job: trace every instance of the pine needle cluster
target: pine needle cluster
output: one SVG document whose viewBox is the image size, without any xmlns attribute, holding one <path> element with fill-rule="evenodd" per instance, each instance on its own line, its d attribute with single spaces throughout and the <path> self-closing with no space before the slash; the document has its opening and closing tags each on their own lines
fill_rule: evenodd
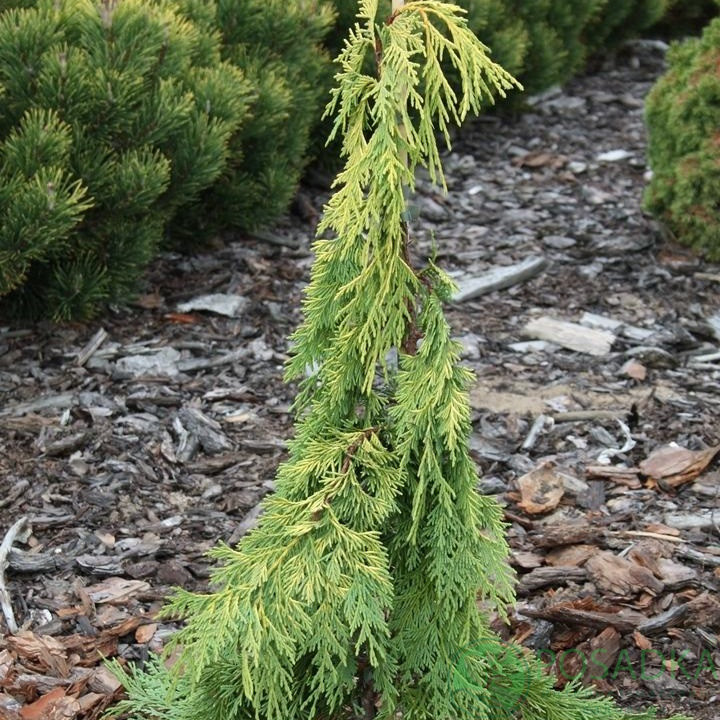
<svg viewBox="0 0 720 720">
<path fill-rule="evenodd" d="M 180 656 L 170 671 L 158 660 L 123 677 L 129 697 L 114 710 L 136 720 L 351 720 L 367 719 L 446 720 L 520 717 L 553 720 L 617 720 L 625 716 L 610 703 L 572 685 L 558 693 L 538 662 L 518 647 L 506 646 L 492 633 L 478 603 L 503 613 L 514 598 L 501 510 L 494 500 L 475 493 L 476 473 L 468 451 L 470 416 L 467 394 L 471 374 L 459 364 L 459 345 L 453 340 L 441 306 L 453 289 L 449 278 L 432 260 L 419 267 L 413 259 L 406 202 L 419 166 L 443 184 L 437 138 L 485 102 L 515 86 L 513 79 L 490 59 L 455 5 L 435 0 L 411 0 L 377 25 L 377 0 L 361 0 L 359 18 L 339 58 L 340 69 L 328 112 L 335 114 L 345 162 L 319 228 L 311 280 L 304 303 L 305 322 L 295 334 L 287 379 L 299 381 L 296 430 L 288 460 L 278 469 L 277 492 L 266 501 L 259 525 L 235 548 L 220 546 L 211 553 L 219 564 L 212 577 L 213 592 L 206 595 L 178 591 L 164 612 L 188 620 L 172 644 Z M 455 66 L 460 79 L 459 96 L 441 71 L 444 60 Z M 372 75 L 366 72 L 368 56 L 376 66 Z"/>
</svg>

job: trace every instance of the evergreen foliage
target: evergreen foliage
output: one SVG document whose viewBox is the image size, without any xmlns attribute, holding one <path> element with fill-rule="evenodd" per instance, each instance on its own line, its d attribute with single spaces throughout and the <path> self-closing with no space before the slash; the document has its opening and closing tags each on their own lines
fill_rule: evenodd
<svg viewBox="0 0 720 720">
<path fill-rule="evenodd" d="M 640 35 L 658 22 L 668 11 L 673 0 L 532 0 L 457 0 L 457 4 L 466 10 L 469 28 L 491 49 L 493 59 L 518 77 L 529 94 L 540 92 L 556 84 L 562 84 L 575 74 L 582 71 L 591 55 L 617 46 L 628 38 Z M 354 15 L 358 0 L 333 0 L 337 13 L 335 29 L 328 40 L 331 50 L 339 48 Z M 675 0 L 675 13 L 693 17 L 712 0 Z M 517 102 L 522 96 L 510 95 L 510 102 Z"/>
<path fill-rule="evenodd" d="M 4 90 L 0 118 L 0 294 L 6 311 L 33 316 L 45 314 L 59 320 L 89 317 L 101 304 L 127 299 L 161 240 L 165 226 L 178 207 L 190 201 L 216 179 L 225 166 L 228 140 L 243 118 L 253 93 L 239 69 L 221 61 L 219 39 L 180 15 L 172 2 L 65 0 L 41 0 L 31 3 L 4 3 L 0 21 L 0 84 Z"/>
<path fill-rule="evenodd" d="M 211 3 L 183 0 L 184 6 L 194 20 L 199 21 L 197 6 L 201 8 L 209 28 L 220 34 L 222 58 L 240 69 L 253 86 L 254 98 L 246 118 L 230 139 L 228 163 L 219 180 L 206 190 L 195 204 L 187 207 L 178 216 L 171 229 L 171 237 L 189 242 L 205 238 L 209 232 L 225 228 L 254 229 L 278 216 L 289 204 L 308 159 L 311 132 L 326 100 L 332 77 L 330 60 L 322 45 L 333 19 L 330 6 L 319 0 L 216 0 L 217 12 L 210 14 L 205 7 Z"/>
<path fill-rule="evenodd" d="M 230 227 L 248 229 L 270 221 L 288 206 L 306 162 L 311 131 L 330 81 L 331 65 L 320 43 L 331 21 L 331 9 L 315 0 L 162 0 L 6 0 L 0 3 L 0 81 L 4 89 L 4 107 L 0 114 L 1 183 L 0 222 L 0 301 L 5 312 L 34 317 L 46 314 L 57 320 L 89 318 L 104 304 L 128 300 L 162 241 L 186 247 L 205 240 L 210 232 Z"/>
<path fill-rule="evenodd" d="M 413 189 L 415 168 L 422 166 L 443 185 L 436 131 L 447 139 L 448 126 L 514 86 L 511 76 L 490 61 L 455 5 L 433 0 L 414 0 L 395 10 L 384 23 L 375 24 L 378 0 L 362 0 L 359 17 L 340 56 L 340 69 L 330 105 L 345 162 L 318 230 L 313 270 L 304 305 L 305 321 L 296 333 L 287 378 L 299 380 L 296 433 L 258 526 L 233 549 L 222 545 L 211 553 L 220 563 L 212 576 L 213 592 L 207 596 L 178 591 L 165 612 L 188 621 L 174 641 L 180 656 L 171 671 L 156 659 L 142 672 L 120 673 L 130 696 L 113 710 L 136 720 L 332 720 L 353 719 L 459 720 L 520 717 L 553 720 L 617 720 L 626 717 L 607 700 L 594 698 L 572 685 L 558 693 L 538 662 L 518 648 L 506 653 L 476 601 L 503 614 L 514 593 L 500 506 L 475 492 L 476 473 L 468 451 L 470 420 L 467 389 L 471 374 L 459 364 L 459 344 L 453 341 L 441 307 L 452 291 L 451 279 L 431 260 L 420 267 L 413 255 L 406 196 Z M 460 82 L 458 95 L 441 72 L 442 57 L 456 67 Z M 364 71 L 368 56 L 377 63 L 373 75 Z"/>
<path fill-rule="evenodd" d="M 634 0 L 630 2 L 626 0 L 601 0 L 604 4 L 601 12 L 596 17 L 594 21 L 589 23 L 584 33 L 590 52 L 599 51 L 618 46 L 627 39 L 638 36 L 661 20 L 667 12 L 672 0 Z"/>
<path fill-rule="evenodd" d="M 589 50 L 583 32 L 592 21 L 602 16 L 606 0 L 536 0 L 532 3 L 521 0 L 504 0 L 509 16 L 522 18 L 528 33 L 528 50 L 525 57 L 523 70 L 518 76 L 529 93 L 540 92 L 555 84 L 562 84 L 584 68 Z M 630 6 L 638 0 L 621 0 Z"/>
<path fill-rule="evenodd" d="M 647 208 L 663 220 L 679 241 L 703 252 L 711 259 L 720 260 L 720 102 L 720 17 L 708 25 L 700 38 L 694 38 L 672 46 L 668 54 L 669 70 L 657 82 L 647 97 L 646 117 L 649 134 L 649 158 L 653 176 L 646 192 L 645 200 Z"/>
</svg>

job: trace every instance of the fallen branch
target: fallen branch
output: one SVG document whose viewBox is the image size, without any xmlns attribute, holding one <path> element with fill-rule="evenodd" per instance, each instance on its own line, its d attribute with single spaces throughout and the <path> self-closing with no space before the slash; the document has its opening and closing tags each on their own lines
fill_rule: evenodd
<svg viewBox="0 0 720 720">
<path fill-rule="evenodd" d="M 21 517 L 8 530 L 0 546 L 0 604 L 7 627 L 11 634 L 16 634 L 18 630 L 9 594 L 6 587 L 4 573 L 8 563 L 7 558 L 16 537 L 23 530 L 27 523 L 27 517 Z"/>
</svg>

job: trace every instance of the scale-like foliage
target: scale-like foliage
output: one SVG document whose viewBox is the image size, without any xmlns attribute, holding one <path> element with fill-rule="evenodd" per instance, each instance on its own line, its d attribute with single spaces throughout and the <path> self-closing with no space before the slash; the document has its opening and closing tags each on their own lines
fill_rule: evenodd
<svg viewBox="0 0 720 720">
<path fill-rule="evenodd" d="M 413 255 L 406 203 L 418 165 L 443 185 L 436 136 L 515 84 L 510 76 L 489 59 L 456 5 L 434 0 L 412 0 L 376 25 L 377 0 L 362 0 L 359 20 L 339 57 L 340 69 L 330 107 L 345 162 L 317 233 L 316 257 L 304 304 L 305 322 L 296 333 L 287 378 L 299 380 L 296 435 L 258 526 L 234 548 L 218 547 L 211 595 L 178 592 L 165 612 L 186 618 L 187 624 L 174 640 L 180 656 L 171 672 L 155 661 L 145 674 L 133 672 L 125 681 L 130 697 L 115 709 L 137 720 L 357 720 L 453 720 L 521 718 L 555 720 L 618 720 L 626 716 L 612 705 L 572 686 L 559 693 L 539 662 L 514 645 L 506 647 L 490 629 L 477 601 L 502 613 L 513 598 L 513 576 L 508 564 L 501 507 L 492 499 L 475 493 L 476 473 L 469 455 L 470 416 L 467 391 L 472 375 L 459 364 L 459 344 L 452 340 L 442 305 L 453 289 L 449 277 L 431 261 L 419 265 Z M 447 81 L 442 71 L 443 59 L 457 69 L 460 95 Z M 372 74 L 366 72 L 368 56 L 376 66 Z"/>
</svg>

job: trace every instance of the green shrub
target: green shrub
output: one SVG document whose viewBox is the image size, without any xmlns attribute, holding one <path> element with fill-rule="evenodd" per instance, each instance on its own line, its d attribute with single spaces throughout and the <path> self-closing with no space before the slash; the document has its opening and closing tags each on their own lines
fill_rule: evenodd
<svg viewBox="0 0 720 720">
<path fill-rule="evenodd" d="M 198 203 L 181 213 L 172 227 L 171 236 L 186 238 L 204 237 L 210 231 L 222 228 L 253 229 L 273 219 L 288 207 L 308 158 L 311 132 L 327 100 L 332 77 L 331 62 L 322 44 L 332 22 L 332 8 L 318 0 L 217 0 L 217 16 L 211 19 L 212 27 L 220 33 L 223 59 L 239 67 L 252 82 L 255 95 L 248 117 L 231 139 L 228 165 L 219 181 L 203 193 Z M 198 3 L 201 13 L 204 3 L 197 0 L 184 0 L 183 4 L 194 19 L 198 20 Z"/>
<path fill-rule="evenodd" d="M 562 84 L 584 68 L 588 52 L 582 32 L 602 10 L 605 0 L 537 0 L 533 2 L 522 0 L 503 0 L 510 16 L 522 18 L 528 33 L 528 49 L 524 61 L 524 69 L 517 75 L 528 93 L 540 92 L 555 84 Z"/>
<path fill-rule="evenodd" d="M 258 525 L 233 548 L 220 544 L 210 555 L 219 563 L 212 575 L 209 595 L 179 589 L 161 614 L 188 621 L 165 652 L 175 660 L 170 670 L 159 656 L 126 673 L 116 661 L 109 665 L 128 693 L 108 714 L 134 720 L 504 720 L 653 720 L 654 712 L 630 714 L 572 681 L 559 691 L 538 657 L 503 639 L 490 628 L 491 614 L 507 620 L 507 606 L 514 601 L 514 578 L 508 560 L 501 505 L 475 491 L 477 478 L 469 447 L 471 424 L 468 388 L 473 376 L 460 362 L 460 344 L 454 341 L 442 305 L 452 296 L 453 282 L 431 259 L 419 263 L 409 249 L 415 242 L 407 217 L 406 194 L 413 189 L 418 165 L 443 183 L 436 135 L 447 137 L 448 122 L 459 122 L 489 99 L 489 87 L 501 95 L 514 84 L 511 77 L 488 59 L 481 44 L 458 16 L 456 5 L 430 0 L 397 4 L 391 23 L 374 25 L 377 0 L 365 0 L 365 21 L 346 45 L 332 105 L 345 163 L 317 231 L 314 263 L 304 303 L 305 319 L 295 335 L 286 377 L 301 383 L 295 403 L 296 433 L 277 475 L 277 491 L 265 501 Z M 456 67 L 462 93 L 455 95 L 446 83 L 438 57 L 444 52 Z M 381 56 L 380 73 L 364 73 L 367 53 Z"/>
<path fill-rule="evenodd" d="M 617 46 L 629 38 L 637 37 L 659 21 L 667 11 L 671 0 L 602 0 L 603 6 L 600 12 L 593 21 L 588 24 L 583 34 L 589 52 L 600 52 Z"/>
<path fill-rule="evenodd" d="M 515 74 L 525 87 L 526 94 L 540 92 L 555 84 L 562 83 L 584 68 L 589 54 L 596 50 L 618 42 L 633 34 L 637 34 L 660 18 L 670 0 L 526 0 L 457 0 L 457 4 L 467 11 L 468 25 L 491 51 L 493 59 Z M 353 21 L 358 4 L 357 0 L 333 0 L 337 13 L 336 27 L 329 40 L 331 51 L 338 51 L 342 40 Z M 516 104 L 523 97 L 512 93 L 509 98 Z"/>
<path fill-rule="evenodd" d="M 96 3 L 91 0 L 41 0 L 26 8 L 6 8 L 0 16 L 0 85 L 4 89 L 0 115 L 0 292 L 4 311 L 32 316 L 45 315 L 58 319 L 87 318 L 104 303 L 127 299 L 160 243 L 166 223 L 180 206 L 189 202 L 216 179 L 225 166 L 228 140 L 247 110 L 253 92 L 238 69 L 221 61 L 219 40 L 177 13 L 172 3 L 127 0 L 117 3 Z"/>
<path fill-rule="evenodd" d="M 668 56 L 669 68 L 651 90 L 646 103 L 646 116 L 649 134 L 649 157 L 653 175 L 645 196 L 646 207 L 664 221 L 680 242 L 695 247 L 712 259 L 720 259 L 720 71 L 720 18 L 715 18 L 700 36 L 672 46 Z"/>
</svg>

